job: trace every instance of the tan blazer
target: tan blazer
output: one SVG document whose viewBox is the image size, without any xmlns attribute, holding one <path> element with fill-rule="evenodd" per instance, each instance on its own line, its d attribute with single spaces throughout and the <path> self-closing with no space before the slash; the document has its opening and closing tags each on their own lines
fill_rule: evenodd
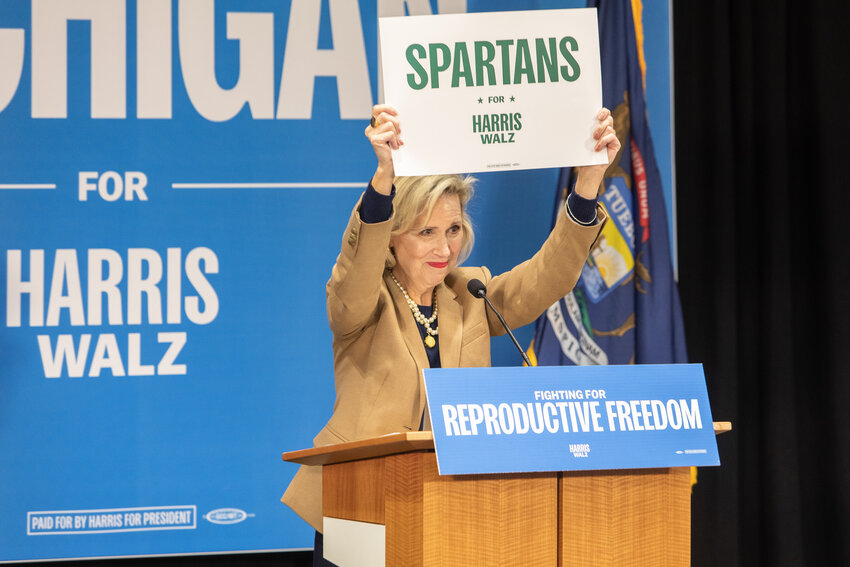
<svg viewBox="0 0 850 567">
<path fill-rule="evenodd" d="M 401 293 L 384 268 L 393 220 L 368 225 L 359 219 L 359 202 L 352 214 L 342 242 L 342 248 L 327 286 L 327 307 L 333 342 L 336 399 L 331 419 L 314 439 L 314 447 L 403 431 L 419 430 L 426 402 L 422 370 L 429 367 L 424 345 L 415 321 Z M 469 280 L 476 277 L 486 284 L 489 297 L 512 329 L 532 322 L 552 304 L 572 289 L 606 218 L 600 206 L 596 211 L 600 222 L 589 227 L 576 224 L 563 210 L 549 237 L 534 257 L 503 274 L 493 277 L 486 268 L 455 268 L 437 288 L 440 362 L 443 367 L 482 367 L 490 365 L 490 337 L 504 333 L 498 319 L 486 310 L 483 300 L 474 297 L 465 289 Z M 281 500 L 318 531 L 322 532 L 322 494 L 321 467 L 301 466 Z"/>
</svg>

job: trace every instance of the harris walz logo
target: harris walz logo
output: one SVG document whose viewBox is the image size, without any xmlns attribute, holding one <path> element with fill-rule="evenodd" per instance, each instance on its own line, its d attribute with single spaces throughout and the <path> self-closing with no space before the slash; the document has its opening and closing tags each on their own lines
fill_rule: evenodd
<svg viewBox="0 0 850 567">
<path fill-rule="evenodd" d="M 569 449 L 573 457 L 578 458 L 588 458 L 590 451 L 590 445 L 585 443 L 581 444 L 569 444 Z"/>
</svg>

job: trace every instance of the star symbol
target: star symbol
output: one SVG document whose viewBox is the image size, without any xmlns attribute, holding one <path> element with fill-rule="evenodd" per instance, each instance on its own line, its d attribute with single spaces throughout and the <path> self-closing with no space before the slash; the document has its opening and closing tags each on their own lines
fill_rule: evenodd
<svg viewBox="0 0 850 567">
<path fill-rule="evenodd" d="M 483 99 L 482 98 L 478 98 L 478 103 L 481 104 L 483 103 Z"/>
<path fill-rule="evenodd" d="M 515 101 L 515 97 L 513 96 L 510 97 L 510 102 L 514 102 Z"/>
</svg>

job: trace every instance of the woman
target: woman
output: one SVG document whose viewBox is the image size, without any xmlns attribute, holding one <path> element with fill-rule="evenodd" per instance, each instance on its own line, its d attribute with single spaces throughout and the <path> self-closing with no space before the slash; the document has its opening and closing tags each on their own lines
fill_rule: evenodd
<svg viewBox="0 0 850 567">
<path fill-rule="evenodd" d="M 387 105 L 376 105 L 366 132 L 379 162 L 370 185 L 354 209 L 343 238 L 342 248 L 327 286 L 328 315 L 333 337 L 336 400 L 332 418 L 314 440 L 316 446 L 343 442 L 401 431 L 429 429 L 422 373 L 422 368 L 490 366 L 490 337 L 504 333 L 498 321 L 485 310 L 485 303 L 469 294 L 466 283 L 475 277 L 486 284 L 488 295 L 512 328 L 532 322 L 548 307 L 571 290 L 606 217 L 596 206 L 596 196 L 607 165 L 579 167 L 576 186 L 547 241 L 533 258 L 494 278 L 486 268 L 458 268 L 471 249 L 474 235 L 465 210 L 472 193 L 472 180 L 453 175 L 395 179 L 391 152 L 403 145 L 398 113 Z M 321 533 L 321 467 L 301 467 L 282 500 Z M 609 110 L 601 109 L 593 134 L 597 151 L 607 150 L 609 163 L 620 149 Z"/>
</svg>

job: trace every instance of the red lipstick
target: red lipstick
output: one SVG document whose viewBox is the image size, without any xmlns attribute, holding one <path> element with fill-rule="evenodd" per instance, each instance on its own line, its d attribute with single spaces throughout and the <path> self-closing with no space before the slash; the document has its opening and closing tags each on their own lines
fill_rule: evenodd
<svg viewBox="0 0 850 567">
<path fill-rule="evenodd" d="M 428 265 L 434 268 L 440 269 L 444 268 L 448 266 L 448 262 L 427 262 Z"/>
</svg>

